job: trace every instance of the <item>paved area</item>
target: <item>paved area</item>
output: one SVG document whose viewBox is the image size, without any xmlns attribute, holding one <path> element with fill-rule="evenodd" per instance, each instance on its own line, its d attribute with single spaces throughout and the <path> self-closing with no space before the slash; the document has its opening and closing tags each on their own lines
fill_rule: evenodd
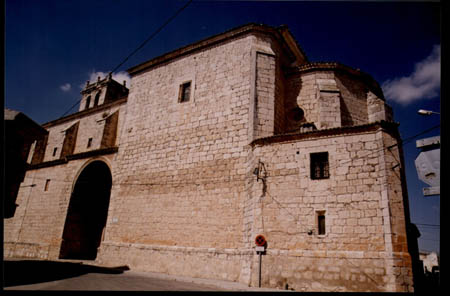
<svg viewBox="0 0 450 296">
<path fill-rule="evenodd" d="M 91 263 L 50 261 L 36 260 L 5 259 L 4 264 L 4 273 L 5 277 L 4 286 L 4 290 L 72 290 L 95 291 L 107 290 L 108 291 L 282 291 L 274 289 L 249 287 L 243 284 L 234 282 L 217 280 L 193 278 L 178 276 L 174 276 L 156 273 L 144 272 L 129 270 L 125 266 L 112 268 L 106 267 L 96 266 Z"/>
</svg>

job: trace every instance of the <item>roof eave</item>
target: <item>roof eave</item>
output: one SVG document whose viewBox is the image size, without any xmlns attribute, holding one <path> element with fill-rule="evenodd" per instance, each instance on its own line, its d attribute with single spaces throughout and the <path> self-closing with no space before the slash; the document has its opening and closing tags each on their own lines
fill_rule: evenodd
<svg viewBox="0 0 450 296">
<path fill-rule="evenodd" d="M 257 32 L 271 34 L 277 39 L 281 39 L 286 43 L 286 47 L 290 52 L 294 60 L 300 58 L 307 62 L 306 56 L 288 30 L 283 26 L 277 29 L 267 25 L 261 24 L 250 23 L 207 38 L 180 48 L 152 59 L 128 69 L 127 72 L 132 76 L 137 74 L 150 68 L 177 58 L 229 40 L 246 34 Z"/>
</svg>

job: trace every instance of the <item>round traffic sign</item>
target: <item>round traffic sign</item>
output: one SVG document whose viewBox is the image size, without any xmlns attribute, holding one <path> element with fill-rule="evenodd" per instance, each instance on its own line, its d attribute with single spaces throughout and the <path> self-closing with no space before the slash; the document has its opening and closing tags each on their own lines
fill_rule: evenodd
<svg viewBox="0 0 450 296">
<path fill-rule="evenodd" d="M 266 244 L 266 240 L 264 236 L 262 235 L 257 235 L 255 239 L 255 244 L 258 246 L 265 246 Z"/>
</svg>

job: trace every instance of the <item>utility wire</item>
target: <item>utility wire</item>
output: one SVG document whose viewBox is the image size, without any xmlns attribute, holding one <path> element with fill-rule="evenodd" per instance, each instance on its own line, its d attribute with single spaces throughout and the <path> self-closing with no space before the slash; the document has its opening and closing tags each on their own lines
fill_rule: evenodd
<svg viewBox="0 0 450 296">
<path fill-rule="evenodd" d="M 200 184 L 196 184 L 196 182 L 182 182 L 170 180 L 166 182 L 156 183 L 136 183 L 130 182 L 114 183 L 113 186 L 121 185 L 138 186 L 152 186 L 175 185 L 201 185 L 205 184 L 209 182 L 215 182 L 220 181 L 224 182 L 231 181 L 242 181 L 241 179 L 231 180 L 221 179 L 217 179 L 213 178 L 209 179 L 200 180 Z M 405 139 L 402 143 L 403 146 L 409 141 L 440 126 L 440 124 L 429 129 L 423 131 L 415 135 L 409 137 Z M 392 148 L 399 145 L 398 143 L 387 147 L 383 147 L 371 152 L 363 157 L 366 157 L 379 152 L 385 149 Z M 31 177 L 34 179 L 46 180 L 47 179 L 55 180 L 63 182 L 72 183 L 72 181 L 68 181 L 63 179 L 56 178 L 40 177 Z M 353 159 L 348 160 L 339 163 L 339 166 L 348 162 L 352 161 Z M 337 166 L 330 166 L 329 168 L 330 170 L 339 167 Z M 295 175 L 299 175 L 297 174 L 287 174 L 282 176 Z M 415 223 L 417 225 L 423 225 L 425 224 Z M 273 176 L 267 176 L 268 178 Z M 280 177 L 279 175 L 275 177 Z"/>
<path fill-rule="evenodd" d="M 441 124 L 439 124 L 421 132 L 420 133 L 413 136 L 407 138 L 403 140 L 403 144 L 404 146 L 405 142 L 407 142 L 419 136 L 429 132 L 430 131 L 431 131 L 441 126 L 439 125 Z"/>
<path fill-rule="evenodd" d="M 120 63 L 111 71 L 114 72 L 121 66 L 131 57 L 138 51 L 145 46 L 145 44 L 149 41 L 155 36 L 167 25 L 180 13 L 186 8 L 188 7 L 193 0 L 190 0 L 182 7 L 172 16 L 162 25 L 153 33 L 138 47 L 131 53 Z"/>
<path fill-rule="evenodd" d="M 141 49 L 152 39 L 166 26 L 174 19 L 186 8 L 191 4 L 193 0 L 189 0 L 184 6 L 177 10 L 175 14 L 173 15 L 155 31 L 140 45 L 132 52 L 121 62 L 109 73 L 113 73 L 118 69 L 130 58 L 135 54 Z M 63 117 L 69 112 L 77 105 L 81 102 L 82 99 L 79 99 L 73 106 L 64 113 L 61 117 Z"/>
<path fill-rule="evenodd" d="M 63 117 L 68 113 L 77 105 L 81 102 L 82 99 L 80 99 L 73 105 L 63 114 L 62 115 L 61 117 Z"/>
<path fill-rule="evenodd" d="M 435 129 L 441 126 L 437 125 L 430 128 L 419 133 L 409 137 L 403 140 L 399 141 L 401 143 L 397 143 L 386 147 L 382 147 L 370 152 L 368 152 L 368 154 L 363 155 L 357 159 L 361 159 L 366 158 L 371 156 L 375 157 L 378 153 L 386 149 L 391 149 L 397 146 L 403 146 L 417 137 Z M 330 165 L 328 169 L 330 171 L 337 168 L 342 166 L 343 165 L 351 162 L 355 160 L 355 158 L 350 158 L 350 159 L 343 161 L 336 160 L 339 162 L 332 166 Z M 282 175 L 272 176 L 268 175 L 267 178 L 274 177 L 279 177 Z M 286 174 L 282 176 L 295 175 L 300 175 L 298 174 Z M 307 177 L 308 172 L 304 174 L 306 175 L 300 176 L 301 177 Z"/>
</svg>

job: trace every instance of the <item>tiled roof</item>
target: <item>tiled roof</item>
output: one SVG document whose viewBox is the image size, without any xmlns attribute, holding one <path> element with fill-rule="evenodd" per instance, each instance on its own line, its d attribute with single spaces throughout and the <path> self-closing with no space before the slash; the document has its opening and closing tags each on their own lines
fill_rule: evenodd
<svg viewBox="0 0 450 296">
<path fill-rule="evenodd" d="M 301 73 L 318 70 L 325 70 L 342 71 L 359 78 L 364 81 L 367 85 L 371 87 L 373 91 L 379 98 L 384 99 L 384 95 L 378 82 L 370 75 L 358 69 L 353 68 L 345 65 L 338 62 L 308 62 L 310 63 L 303 64 L 297 67 L 292 67 L 287 70 L 287 75 L 292 75 L 297 73 Z"/>
</svg>

